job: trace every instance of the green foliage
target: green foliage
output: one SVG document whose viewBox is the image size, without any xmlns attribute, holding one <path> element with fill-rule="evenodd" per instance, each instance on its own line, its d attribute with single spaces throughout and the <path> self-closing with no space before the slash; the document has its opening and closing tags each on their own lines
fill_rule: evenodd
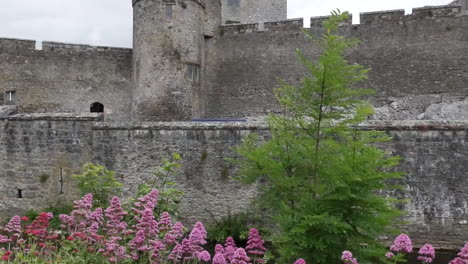
<svg viewBox="0 0 468 264">
<path fill-rule="evenodd" d="M 50 177 L 50 175 L 46 174 L 41 174 L 39 177 L 40 184 L 41 183 L 45 183 Z"/>
<path fill-rule="evenodd" d="M 184 192 L 178 189 L 174 180 L 177 175 L 180 171 L 181 165 L 181 156 L 177 153 L 173 153 L 170 159 L 164 158 L 161 161 L 162 165 L 156 167 L 153 173 L 154 176 L 151 182 L 144 183 L 139 185 L 137 195 L 136 197 L 140 197 L 145 195 L 154 189 L 159 190 L 159 200 L 158 205 L 155 211 L 155 215 L 159 215 L 163 212 L 169 212 L 173 217 L 177 218 L 179 211 L 179 205 L 184 194 Z"/>
<path fill-rule="evenodd" d="M 236 242 L 240 242 L 239 246 L 246 243 L 249 233 L 249 229 L 256 227 L 263 236 L 267 236 L 271 234 L 268 228 L 265 228 L 266 224 L 263 217 L 259 215 L 253 214 L 252 212 L 248 212 L 233 214 L 232 215 L 229 211 L 228 215 L 220 220 L 215 219 L 214 223 L 207 226 L 208 240 L 218 243 L 223 243 L 227 237 L 233 237 Z"/>
<path fill-rule="evenodd" d="M 259 201 L 271 211 L 272 217 L 279 227 L 279 231 L 272 239 L 281 256 L 280 263 L 292 263 L 295 258 L 302 257 L 309 263 L 338 263 L 342 250 L 350 250 L 362 261 L 377 261 L 384 253 L 384 248 L 376 238 L 393 230 L 390 226 L 401 213 L 395 207 L 395 199 L 385 198 L 378 193 L 393 187 L 385 184 L 387 180 L 400 177 L 400 173 L 392 172 L 391 168 L 398 164 L 398 158 L 375 146 L 391 139 L 384 132 L 359 129 L 359 124 L 366 120 L 373 112 L 372 106 L 360 98 L 372 94 L 371 90 L 357 88 L 357 83 L 366 79 L 368 70 L 359 65 L 348 63 L 343 57 L 344 51 L 357 45 L 358 41 L 337 35 L 338 24 L 350 18 L 348 13 L 337 11 L 324 23 L 325 33 L 318 38 L 306 31 L 307 36 L 323 51 L 317 62 L 310 61 L 298 50 L 297 55 L 308 71 L 300 87 L 285 84 L 276 91 L 277 99 L 284 109 L 284 115 L 271 115 L 269 119 L 271 139 L 263 143 L 253 134 L 244 139 L 243 145 L 236 149 L 241 158 L 234 162 L 242 165 L 237 179 L 250 184 L 262 179 L 266 181 Z"/>
<path fill-rule="evenodd" d="M 73 175 L 73 178 L 77 181 L 78 185 L 81 195 L 85 195 L 89 193 L 93 193 L 94 203 L 94 207 L 101 207 L 105 208 L 109 203 L 111 197 L 119 194 L 123 185 L 115 179 L 115 172 L 109 170 L 103 166 L 90 163 L 86 163 L 82 169 L 82 173 L 77 175 Z"/>
</svg>

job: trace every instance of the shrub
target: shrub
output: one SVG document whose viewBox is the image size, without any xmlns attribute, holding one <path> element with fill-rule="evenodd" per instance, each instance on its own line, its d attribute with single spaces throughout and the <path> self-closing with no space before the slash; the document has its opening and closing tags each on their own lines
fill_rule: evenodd
<svg viewBox="0 0 468 264">
<path fill-rule="evenodd" d="M 121 192 L 122 184 L 116 180 L 115 176 L 115 172 L 109 170 L 103 166 L 90 163 L 83 164 L 82 174 L 73 175 L 73 177 L 77 182 L 78 187 L 82 195 L 89 193 L 93 194 L 94 198 L 94 204 L 98 207 L 102 206 L 106 206 L 109 200 L 113 195 L 117 195 Z"/>
</svg>

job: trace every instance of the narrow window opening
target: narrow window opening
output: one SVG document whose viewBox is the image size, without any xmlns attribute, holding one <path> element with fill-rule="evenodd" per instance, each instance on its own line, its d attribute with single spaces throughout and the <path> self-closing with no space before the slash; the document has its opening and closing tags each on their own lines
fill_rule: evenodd
<svg viewBox="0 0 468 264">
<path fill-rule="evenodd" d="M 239 7 L 240 5 L 240 0 L 228 0 L 228 1 L 227 5 L 233 7 Z"/>
<path fill-rule="evenodd" d="M 104 105 L 98 102 L 95 102 L 90 105 L 90 112 L 93 113 L 103 113 L 104 111 Z"/>
<path fill-rule="evenodd" d="M 6 94 L 5 98 L 6 104 L 11 105 L 17 104 L 16 103 L 16 92 L 14 91 L 7 91 Z"/>
<path fill-rule="evenodd" d="M 19 189 L 17 191 L 17 198 L 23 198 L 22 191 L 23 190 Z"/>
<path fill-rule="evenodd" d="M 166 9 L 165 16 L 166 14 L 166 21 L 172 21 L 173 19 L 173 4 L 170 3 L 166 3 L 165 7 Z"/>
<path fill-rule="evenodd" d="M 60 193 L 58 194 L 64 194 L 63 189 L 64 184 L 63 173 L 63 168 L 60 168 L 60 181 L 59 179 L 60 187 Z"/>
<path fill-rule="evenodd" d="M 199 83 L 200 79 L 200 68 L 198 65 L 188 64 L 187 67 L 187 71 L 186 75 L 187 79 L 191 80 L 192 82 Z"/>
</svg>

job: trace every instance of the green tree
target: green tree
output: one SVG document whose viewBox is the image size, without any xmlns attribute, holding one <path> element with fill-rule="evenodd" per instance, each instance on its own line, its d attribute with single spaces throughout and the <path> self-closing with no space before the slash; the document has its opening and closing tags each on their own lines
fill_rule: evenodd
<svg viewBox="0 0 468 264">
<path fill-rule="evenodd" d="M 352 250 L 362 261 L 369 260 L 376 261 L 385 251 L 377 239 L 391 230 L 395 220 L 402 213 L 394 207 L 396 200 L 379 195 L 383 190 L 396 188 L 386 184 L 387 180 L 400 177 L 400 173 L 392 172 L 391 168 L 398 164 L 398 159 L 377 146 L 391 139 L 384 132 L 359 129 L 359 124 L 366 120 L 373 112 L 372 106 L 360 98 L 372 94 L 371 90 L 357 88 L 357 83 L 367 78 L 368 70 L 359 65 L 347 63 L 343 55 L 346 50 L 358 44 L 357 40 L 337 35 L 338 24 L 349 19 L 348 13 L 337 11 L 324 23 L 324 32 L 319 38 L 306 31 L 307 36 L 321 49 L 322 53 L 317 62 L 310 61 L 298 50 L 297 55 L 308 71 L 300 87 L 284 84 L 276 92 L 277 99 L 284 109 L 284 115 L 270 115 L 269 125 L 272 138 L 263 143 L 254 133 L 245 138 L 243 144 L 235 150 L 241 155 L 235 162 L 241 165 L 237 179 L 250 184 L 262 178 L 265 182 L 260 200 L 269 211 L 278 227 L 278 232 L 272 239 L 281 256 L 280 263 L 291 263 L 296 258 L 303 257 L 310 263 L 338 263 L 342 250 Z"/>
<path fill-rule="evenodd" d="M 115 179 L 115 171 L 109 171 L 106 167 L 90 163 L 87 163 L 83 165 L 81 174 L 73 175 L 73 179 L 77 180 L 78 187 L 82 195 L 92 193 L 94 202 L 93 205 L 96 207 L 107 207 L 112 196 L 120 194 L 122 186 L 122 184 Z"/>
</svg>

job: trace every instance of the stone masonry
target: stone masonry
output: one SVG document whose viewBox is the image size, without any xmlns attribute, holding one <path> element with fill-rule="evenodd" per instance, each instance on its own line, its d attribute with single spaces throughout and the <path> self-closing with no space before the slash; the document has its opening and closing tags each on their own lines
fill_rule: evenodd
<svg viewBox="0 0 468 264">
<path fill-rule="evenodd" d="M 218 220 L 229 211 L 234 212 L 244 211 L 256 193 L 255 187 L 242 186 L 228 178 L 236 172 L 236 168 L 225 162 L 225 158 L 234 156 L 232 148 L 240 143 L 243 136 L 253 132 L 267 138 L 268 132 L 264 119 L 268 114 L 281 112 L 273 93 L 279 79 L 297 85 L 306 71 L 296 59 L 295 50 L 300 48 L 306 56 L 315 59 L 321 53 L 304 37 L 302 19 L 286 20 L 287 0 L 134 0 L 134 48 L 126 49 L 47 42 L 42 43 L 42 49 L 36 49 L 35 40 L 0 39 L 0 162 L 0 216 L 22 213 L 26 210 L 73 201 L 78 196 L 71 177 L 86 161 L 102 164 L 115 171 L 125 187 L 125 196 L 132 195 L 139 184 L 150 179 L 152 170 L 162 158 L 176 151 L 183 155 L 183 172 L 175 179 L 186 193 L 182 209 L 187 223 L 198 219 L 208 221 Z M 398 170 L 404 171 L 403 190 L 393 194 L 410 200 L 405 206 L 409 223 L 405 228 L 418 244 L 429 242 L 446 249 L 458 248 L 468 237 L 468 151 L 468 0 L 463 0 L 444 6 L 417 8 L 408 16 L 403 9 L 360 14 L 360 24 L 354 25 L 349 21 L 340 25 L 341 34 L 361 39 L 361 45 L 345 54 L 349 61 L 372 69 L 369 78 L 362 87 L 376 89 L 376 95 L 369 99 L 376 105 L 376 115 L 363 127 L 387 131 L 394 139 L 386 148 L 403 159 Z M 310 32 L 320 35 L 325 17 L 313 17 Z M 234 122 L 229 119 L 245 119 L 247 122 Z M 208 122 L 213 119 L 227 122 Z"/>
</svg>

